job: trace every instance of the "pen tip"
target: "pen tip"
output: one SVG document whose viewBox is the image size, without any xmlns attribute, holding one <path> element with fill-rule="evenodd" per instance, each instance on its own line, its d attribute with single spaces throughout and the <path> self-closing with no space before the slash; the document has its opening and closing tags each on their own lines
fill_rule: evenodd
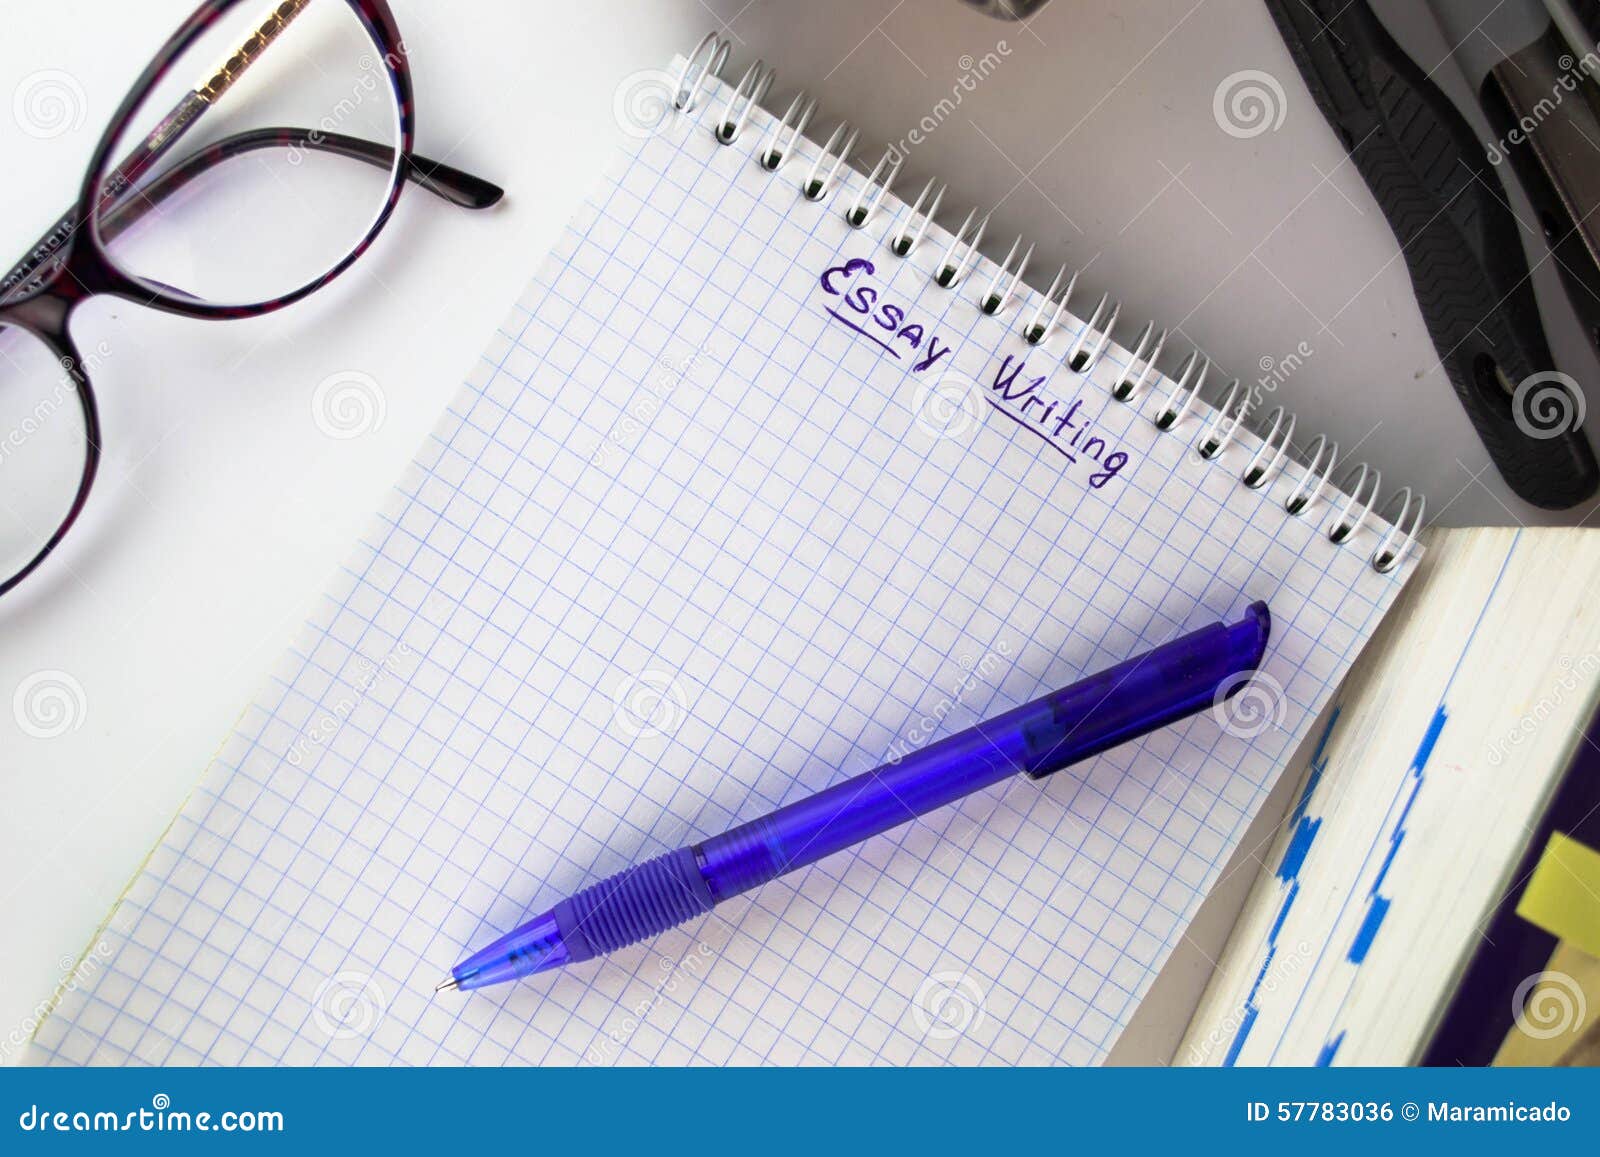
<svg viewBox="0 0 1600 1157">
<path fill-rule="evenodd" d="M 459 981 L 453 975 L 440 982 L 435 988 L 435 993 L 451 990 L 456 990 L 459 986 Z"/>
</svg>

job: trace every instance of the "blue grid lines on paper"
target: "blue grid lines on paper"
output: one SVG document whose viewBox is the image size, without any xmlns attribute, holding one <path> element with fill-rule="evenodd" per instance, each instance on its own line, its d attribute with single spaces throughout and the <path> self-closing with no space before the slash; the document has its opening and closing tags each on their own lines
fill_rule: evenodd
<svg viewBox="0 0 1600 1157">
<path fill-rule="evenodd" d="M 861 242 L 733 150 L 685 132 L 652 140 L 567 238 L 479 369 L 283 678 L 137 889 L 138 1001 L 86 998 L 82 1029 L 137 1015 L 145 1027 L 126 1052 L 231 1059 L 580 1060 L 615 1032 L 617 1009 L 658 997 L 611 1060 L 1095 1060 L 1104 1053 L 1269 781 L 1272 766 L 1389 596 L 1313 533 L 1278 529 L 1279 571 L 1263 572 L 1250 538 L 1266 497 L 1191 478 L 1176 439 L 1158 439 L 1117 505 L 1085 493 L 1068 516 L 1033 500 L 1059 466 L 1042 445 L 988 423 L 965 445 L 881 446 L 882 430 L 914 438 L 904 374 L 822 328 L 805 311 L 806 262 Z M 515 986 L 450 1009 L 416 994 L 446 960 L 573 885 L 870 764 L 926 705 L 960 649 L 1020 638 L 1018 661 L 961 709 L 981 716 L 1186 625 L 1198 604 L 1225 610 L 1265 573 L 1275 576 L 1285 635 L 1324 657 L 1325 673 L 1290 682 L 1293 725 L 1271 748 L 1234 744 L 1204 723 L 1121 755 L 1052 784 L 1018 784 L 780 883 L 659 944 L 543 986 Z M 692 371 L 606 474 L 579 453 L 624 411 L 609 391 L 644 388 L 674 329 L 726 337 L 741 298 L 789 320 L 751 369 L 750 411 L 821 450 L 794 458 L 795 479 L 740 469 L 762 437 L 761 423 Z M 262 1002 L 218 988 L 193 1001 L 167 981 L 205 931 L 244 905 L 261 906 L 240 941 L 278 992 Z M 416 644 L 417 668 L 374 689 L 299 772 L 282 764 L 297 727 L 327 710 L 351 661 L 398 641 Z M 619 672 L 652 662 L 696 691 L 671 733 L 618 739 L 606 717 Z M 968 966 L 988 1010 L 956 1041 L 918 1031 L 905 995 L 952 960 Z M 316 999 L 338 956 L 385 990 L 386 1007 L 370 1035 L 321 1034 Z M 955 293 L 936 300 L 910 260 L 889 277 L 955 344 L 986 353 L 993 327 Z M 683 256 L 737 273 L 726 289 L 701 270 L 622 258 L 648 210 L 660 249 L 681 243 L 663 206 L 696 223 Z M 853 520 L 932 554 L 921 574 L 882 554 L 848 555 Z M 654 962 L 684 959 L 691 932 L 722 943 L 708 969 L 669 991 Z M 323 894 L 336 876 L 387 885 L 339 955 L 353 900 Z M 1158 511 L 1190 542 L 1130 555 L 1133 528 Z M 651 308 L 625 329 L 624 297 L 599 284 L 608 263 Z M 248 830 L 259 879 L 220 867 L 232 836 Z M 1180 601 L 1134 589 L 1157 558 L 1172 566 Z M 1147 421 L 1131 406 L 1102 415 L 1106 432 L 1134 439 Z M 614 351 L 597 378 L 580 339 Z M 781 348 L 817 379 L 782 378 Z M 798 268 L 765 257 L 783 248 L 802 255 Z M 1187 773 L 1163 770 L 1168 753 L 1194 763 Z M 229 831 L 204 830 L 226 803 Z M 1039 847 L 1033 861 L 1014 855 L 1013 840 Z M 1324 643 L 1336 615 L 1355 620 Z M 730 356 L 700 366 L 729 376 Z M 900 517 L 895 493 L 920 514 Z M 263 934 L 286 924 L 283 946 Z"/>
</svg>

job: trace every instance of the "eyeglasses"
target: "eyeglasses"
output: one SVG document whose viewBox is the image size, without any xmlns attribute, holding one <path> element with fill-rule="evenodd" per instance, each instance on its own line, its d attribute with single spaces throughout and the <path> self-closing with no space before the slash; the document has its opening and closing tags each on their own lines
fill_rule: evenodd
<svg viewBox="0 0 1600 1157">
<path fill-rule="evenodd" d="M 102 454 L 97 408 L 86 365 L 67 330 L 72 312 L 92 295 L 109 294 L 175 314 L 211 319 L 250 317 L 275 311 L 321 288 L 356 261 L 387 223 L 407 180 L 465 209 L 485 209 L 503 196 L 496 185 L 413 153 L 412 86 L 403 43 L 386 0 L 281 0 L 263 17 L 259 0 L 207 0 L 166 43 L 125 98 L 96 149 L 76 202 L 0 281 L 0 595 L 14 587 L 47 557 L 79 518 Z"/>
</svg>

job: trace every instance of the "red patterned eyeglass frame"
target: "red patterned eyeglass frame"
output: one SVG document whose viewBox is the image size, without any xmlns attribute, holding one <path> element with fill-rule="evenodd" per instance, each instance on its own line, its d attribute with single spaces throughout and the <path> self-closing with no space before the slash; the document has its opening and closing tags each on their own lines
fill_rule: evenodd
<svg viewBox="0 0 1600 1157">
<path fill-rule="evenodd" d="M 107 294 L 182 316 L 212 319 L 244 318 L 274 312 L 324 287 L 363 254 L 390 219 L 407 180 L 463 208 L 484 209 L 500 201 L 504 191 L 492 183 L 413 153 L 414 113 L 411 78 L 402 40 L 387 0 L 331 0 L 348 6 L 362 21 L 380 52 L 399 109 L 399 143 L 393 148 L 352 137 L 305 128 L 267 128 L 236 134 L 201 148 L 140 190 L 138 197 L 113 206 L 118 176 L 128 172 L 128 161 L 113 171 L 111 153 L 150 91 L 166 76 L 174 62 L 223 16 L 244 4 L 260 5 L 263 0 L 206 0 L 165 43 L 120 105 L 95 150 L 76 202 L 0 280 L 0 329 L 14 326 L 39 338 L 55 354 L 81 405 L 87 442 L 84 467 L 75 497 L 61 524 L 33 558 L 15 574 L 0 577 L 0 595 L 12 589 L 37 568 L 66 535 L 82 511 L 97 472 L 101 453 L 99 415 L 92 387 L 67 327 L 73 311 L 89 297 Z M 275 147 L 315 150 L 392 170 L 388 192 L 367 233 L 348 254 L 320 276 L 288 294 L 246 307 L 204 303 L 131 277 L 112 264 L 102 247 L 156 204 L 211 168 L 243 153 Z M 309 0 L 281 0 L 264 13 L 279 31 Z M 178 132 L 141 163 L 147 164 L 182 134 Z M 272 38 L 264 34 L 258 53 Z"/>
</svg>

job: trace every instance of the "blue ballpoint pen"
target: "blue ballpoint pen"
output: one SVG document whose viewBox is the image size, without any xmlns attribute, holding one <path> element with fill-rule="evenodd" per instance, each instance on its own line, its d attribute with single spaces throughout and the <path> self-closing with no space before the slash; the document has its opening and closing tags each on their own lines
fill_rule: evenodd
<svg viewBox="0 0 1600 1157">
<path fill-rule="evenodd" d="M 851 778 L 703 842 L 677 849 L 590 886 L 461 962 L 437 989 L 473 989 L 584 961 L 652 937 L 709 911 L 713 906 L 1021 772 L 1036 779 L 1210 707 L 1241 689 L 1264 655 L 1271 624 L 1266 603 L 1255 602 L 1240 623 L 1214 623 L 873 770 Z"/>
</svg>

